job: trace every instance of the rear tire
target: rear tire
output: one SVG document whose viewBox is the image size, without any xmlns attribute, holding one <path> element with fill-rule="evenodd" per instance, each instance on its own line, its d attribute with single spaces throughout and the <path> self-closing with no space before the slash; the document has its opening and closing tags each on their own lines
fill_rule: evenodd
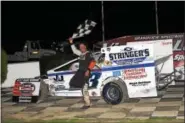
<svg viewBox="0 0 185 123">
<path fill-rule="evenodd" d="M 111 82 L 107 84 L 104 86 L 102 94 L 104 101 L 108 103 L 109 104 L 110 104 L 114 105 L 119 104 L 127 100 L 128 100 L 128 93 L 127 88 L 124 82 L 117 81 L 119 82 Z"/>
</svg>

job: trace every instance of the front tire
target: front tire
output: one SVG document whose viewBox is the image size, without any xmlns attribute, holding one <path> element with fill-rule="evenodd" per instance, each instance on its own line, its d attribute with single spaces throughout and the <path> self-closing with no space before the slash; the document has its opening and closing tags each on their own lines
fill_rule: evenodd
<svg viewBox="0 0 185 123">
<path fill-rule="evenodd" d="M 128 93 L 125 83 L 123 85 L 123 82 L 111 82 L 109 83 L 104 86 L 102 94 L 104 101 L 108 103 L 109 104 L 110 104 L 114 105 L 119 104 L 127 100 L 128 98 Z"/>
</svg>

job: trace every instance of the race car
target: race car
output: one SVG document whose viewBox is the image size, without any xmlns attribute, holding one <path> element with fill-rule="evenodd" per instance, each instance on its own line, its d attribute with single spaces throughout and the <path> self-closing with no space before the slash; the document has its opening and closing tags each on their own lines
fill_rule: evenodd
<svg viewBox="0 0 185 123">
<path fill-rule="evenodd" d="M 159 79 L 156 79 L 156 68 L 157 64 L 161 64 L 163 62 L 156 62 L 154 55 L 154 49 L 153 44 L 143 44 L 141 45 L 133 45 L 117 46 L 101 48 L 101 52 L 93 53 L 93 55 L 96 61 L 96 65 L 91 73 L 89 81 L 89 95 L 92 97 L 102 97 L 107 103 L 112 104 L 118 104 L 130 98 L 149 97 L 157 97 L 157 91 L 158 83 Z M 49 95 L 51 96 L 74 97 L 81 97 L 82 95 L 81 88 L 71 88 L 69 85 L 70 80 L 78 69 L 79 65 L 78 58 L 69 61 L 59 66 L 48 71 L 45 79 L 41 80 L 48 85 Z M 40 79 L 34 81 L 29 79 L 25 81 L 24 79 L 17 79 L 15 85 L 19 84 L 14 88 L 13 93 L 13 98 L 28 97 L 37 97 L 41 94 L 40 91 L 40 87 L 39 83 Z M 165 56 L 164 60 L 159 59 L 162 61 L 167 60 L 171 55 L 169 56 Z"/>
</svg>

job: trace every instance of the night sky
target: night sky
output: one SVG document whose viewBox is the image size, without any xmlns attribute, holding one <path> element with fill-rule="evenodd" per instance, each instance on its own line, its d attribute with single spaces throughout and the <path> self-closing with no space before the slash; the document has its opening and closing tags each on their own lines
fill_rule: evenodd
<svg viewBox="0 0 185 123">
<path fill-rule="evenodd" d="M 89 42 L 97 41 L 101 41 L 101 2 L 61 2 L 63 1 L 57 2 L 5 2 L 1 2 L 2 28 L 2 45 L 4 49 L 8 51 L 12 51 L 18 48 L 17 44 L 23 47 L 22 43 L 27 40 L 41 40 L 49 45 L 53 41 L 63 41 L 73 34 L 76 28 L 79 24 L 84 22 L 84 20 L 89 19 L 96 21 L 98 24 L 90 35 L 80 39 L 85 40 Z M 127 35 L 152 34 L 156 34 L 155 15 L 155 1 L 145 2 L 119 2 L 104 2 L 105 30 L 105 39 L 109 39 Z M 177 33 L 184 32 L 184 2 L 158 2 L 159 31 L 159 33 Z"/>
</svg>

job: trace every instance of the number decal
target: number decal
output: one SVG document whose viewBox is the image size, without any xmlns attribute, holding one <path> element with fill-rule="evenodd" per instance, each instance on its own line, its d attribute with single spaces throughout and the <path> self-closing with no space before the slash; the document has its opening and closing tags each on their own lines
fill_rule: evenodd
<svg viewBox="0 0 185 123">
<path fill-rule="evenodd" d="M 101 76 L 101 73 L 99 72 L 95 73 L 92 73 L 89 80 L 89 88 L 96 88 L 98 84 L 99 81 L 98 81 Z"/>
<path fill-rule="evenodd" d="M 63 81 L 63 76 L 59 75 L 56 75 L 56 79 L 54 80 L 59 81 Z"/>
</svg>

